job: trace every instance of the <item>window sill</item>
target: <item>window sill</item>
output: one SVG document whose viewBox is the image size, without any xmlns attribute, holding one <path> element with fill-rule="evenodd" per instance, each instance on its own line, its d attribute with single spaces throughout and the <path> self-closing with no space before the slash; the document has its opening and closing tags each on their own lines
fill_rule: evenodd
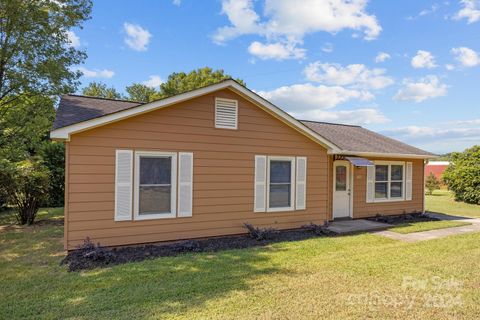
<svg viewBox="0 0 480 320">
<path fill-rule="evenodd" d="M 287 212 L 296 211 L 294 207 L 283 207 L 279 208 L 267 208 L 267 212 Z M 303 208 L 302 210 L 304 210 Z"/>
<path fill-rule="evenodd" d="M 134 218 L 134 220 L 138 221 L 149 220 L 153 220 L 171 218 L 176 218 L 176 214 L 175 212 L 173 213 L 169 213 L 155 214 L 137 215 Z"/>
<path fill-rule="evenodd" d="M 404 199 L 406 198 L 394 198 L 392 199 L 374 199 L 373 203 L 377 203 L 390 202 L 403 202 L 408 201 Z"/>
</svg>

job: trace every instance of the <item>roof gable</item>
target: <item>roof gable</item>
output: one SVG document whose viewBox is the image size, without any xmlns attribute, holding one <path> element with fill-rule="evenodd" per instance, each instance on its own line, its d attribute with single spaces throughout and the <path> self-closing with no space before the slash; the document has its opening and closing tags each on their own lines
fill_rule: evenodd
<svg viewBox="0 0 480 320">
<path fill-rule="evenodd" d="M 224 89 L 228 89 L 243 97 L 268 113 L 326 148 L 330 154 L 337 154 L 371 156 L 391 156 L 407 158 L 435 158 L 433 154 L 379 134 L 358 126 L 309 121 L 299 121 L 257 94 L 233 80 L 229 79 L 218 83 L 166 98 L 148 103 L 141 103 L 123 100 L 117 100 L 71 95 L 66 95 L 62 97 L 50 136 L 54 140 L 70 140 L 70 135 L 149 112 Z"/>
<path fill-rule="evenodd" d="M 57 126 L 63 123 L 69 123 L 64 118 L 63 112 L 69 110 L 74 113 L 70 107 L 75 107 L 67 103 L 67 108 L 57 111 L 56 127 L 54 127 L 50 134 L 51 138 L 57 140 L 69 140 L 71 134 L 77 133 L 110 123 L 166 107 L 174 105 L 180 102 L 188 100 L 224 89 L 229 89 L 240 95 L 280 120 L 330 150 L 340 151 L 337 146 L 314 131 L 310 129 L 284 111 L 274 105 L 260 96 L 231 79 L 228 79 L 221 82 L 200 88 L 163 99 L 143 104 L 133 105 L 133 102 L 126 101 L 121 105 L 110 108 L 120 110 L 102 114 L 101 107 L 102 103 L 97 104 L 96 107 L 90 107 L 91 110 L 85 111 L 85 106 L 80 106 L 80 110 L 84 111 L 86 115 L 84 120 L 61 127 Z M 67 118 L 76 118 L 74 117 L 67 114 Z M 106 99 L 98 99 L 104 101 L 113 101 Z M 91 118 L 85 119 L 90 116 Z M 75 97 L 79 96 L 68 96 Z"/>
</svg>

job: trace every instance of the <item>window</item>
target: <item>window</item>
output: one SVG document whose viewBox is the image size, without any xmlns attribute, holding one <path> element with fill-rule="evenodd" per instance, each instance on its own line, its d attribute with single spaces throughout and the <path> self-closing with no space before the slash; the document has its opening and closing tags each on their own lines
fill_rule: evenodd
<svg viewBox="0 0 480 320">
<path fill-rule="evenodd" d="M 175 217 L 176 213 L 176 153 L 144 152 L 136 152 L 135 163 L 135 220 L 170 217 Z"/>
<path fill-rule="evenodd" d="M 215 128 L 228 129 L 237 129 L 238 117 L 238 104 L 237 100 L 224 99 L 220 98 L 216 98 L 215 103 Z"/>
<path fill-rule="evenodd" d="M 341 165 L 337 165 L 339 166 L 336 166 L 335 179 L 336 179 L 335 184 L 335 190 L 338 191 L 346 191 L 347 181 L 347 170 L 346 166 Z"/>
<path fill-rule="evenodd" d="M 295 158 L 291 157 L 268 157 L 268 188 L 267 192 L 268 196 L 268 210 L 271 211 L 293 210 L 294 171 L 295 165 Z"/>
<path fill-rule="evenodd" d="M 389 163 L 385 162 L 375 162 L 375 200 L 404 200 L 404 182 L 405 178 L 404 171 L 404 162 L 393 162 Z"/>
</svg>

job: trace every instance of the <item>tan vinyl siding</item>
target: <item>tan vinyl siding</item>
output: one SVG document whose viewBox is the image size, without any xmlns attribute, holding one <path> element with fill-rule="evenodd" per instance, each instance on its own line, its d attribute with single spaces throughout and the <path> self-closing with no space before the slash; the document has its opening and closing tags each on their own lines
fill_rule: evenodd
<svg viewBox="0 0 480 320">
<path fill-rule="evenodd" d="M 364 167 L 354 169 L 353 212 L 353 218 L 361 218 L 373 216 L 378 214 L 387 215 L 391 215 L 418 212 L 423 212 L 424 190 L 423 182 L 424 176 L 423 172 L 424 168 L 423 160 L 414 159 L 410 160 L 406 159 L 388 158 L 377 159 L 373 158 L 372 160 L 399 161 L 412 162 L 412 201 L 394 201 L 388 202 L 366 203 L 366 168 Z"/>
<path fill-rule="evenodd" d="M 73 135 L 67 147 L 67 175 L 66 222 L 65 229 L 68 249 L 73 249 L 87 237 L 104 245 L 121 245 L 243 233 L 243 222 L 249 222 L 258 226 L 272 226 L 280 229 L 295 228 L 310 222 L 321 223 L 327 219 L 329 200 L 327 180 L 329 176 L 327 151 L 316 143 L 231 91 L 224 90 L 185 102 Z M 193 199 L 193 217 L 114 222 L 115 149 L 130 149 L 138 151 L 194 152 Z M 253 213 L 254 191 L 254 155 L 307 156 L 307 209 L 299 211 L 263 213 Z M 238 99 L 238 130 L 216 129 L 214 123 L 215 97 Z"/>
</svg>

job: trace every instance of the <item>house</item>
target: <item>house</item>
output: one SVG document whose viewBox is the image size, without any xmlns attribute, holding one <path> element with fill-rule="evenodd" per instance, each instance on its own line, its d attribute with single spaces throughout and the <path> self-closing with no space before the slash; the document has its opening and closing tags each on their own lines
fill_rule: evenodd
<svg viewBox="0 0 480 320">
<path fill-rule="evenodd" d="M 52 139 L 66 142 L 65 248 L 73 249 L 87 237 L 106 246 L 124 245 L 244 233 L 243 223 L 248 222 L 256 226 L 270 226 L 280 229 L 296 228 L 311 222 L 318 224 L 337 218 L 362 218 L 382 214 L 389 215 L 424 211 L 424 163 L 432 154 L 357 126 L 298 120 L 233 80 L 226 81 L 142 105 L 134 102 L 68 95 L 62 97 L 51 134 Z"/>
<path fill-rule="evenodd" d="M 425 177 L 428 177 L 432 172 L 438 180 L 441 181 L 444 172 L 449 165 L 451 163 L 448 161 L 430 161 L 426 164 L 425 169 Z"/>
</svg>

